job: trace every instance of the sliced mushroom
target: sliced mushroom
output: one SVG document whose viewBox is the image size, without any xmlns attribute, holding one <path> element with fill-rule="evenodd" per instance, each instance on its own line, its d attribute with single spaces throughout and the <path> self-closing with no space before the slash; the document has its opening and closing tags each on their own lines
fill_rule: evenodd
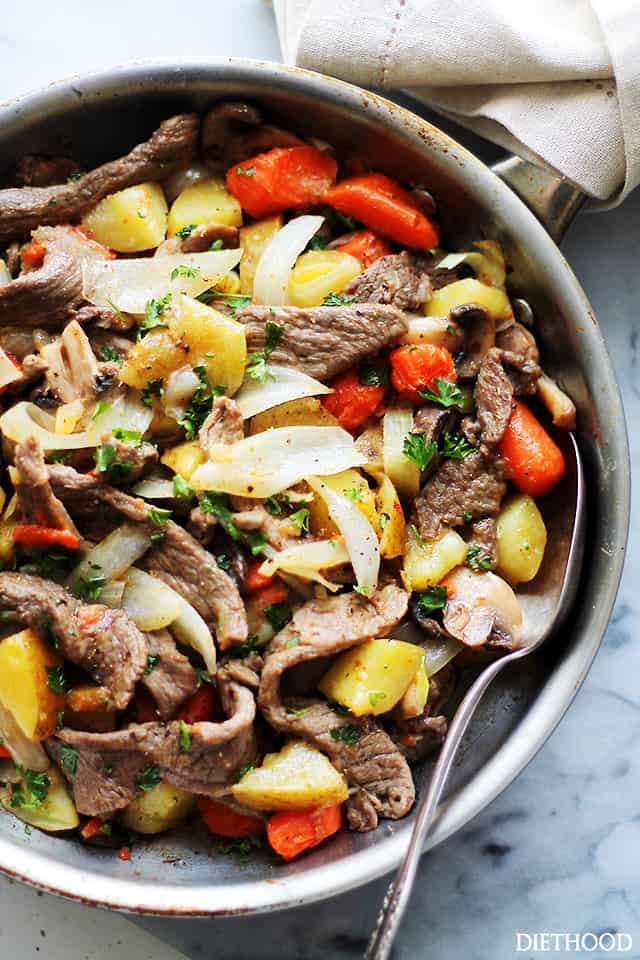
<svg viewBox="0 0 640 960">
<path fill-rule="evenodd" d="M 60 337 L 42 348 L 40 353 L 47 365 L 45 376 L 47 388 L 64 404 L 81 399 L 86 413 L 95 400 L 100 371 L 89 340 L 77 321 L 73 320 L 65 328 Z"/>
<path fill-rule="evenodd" d="M 443 624 L 448 633 L 466 645 L 475 648 L 488 644 L 515 650 L 521 643 L 522 613 L 519 602 L 513 590 L 503 579 L 490 572 L 476 573 L 465 567 L 461 567 L 447 578 L 447 583 L 453 593 L 445 606 L 443 614 Z"/>
<path fill-rule="evenodd" d="M 420 185 L 411 190 L 411 195 L 413 199 L 427 217 L 435 217 L 437 214 L 437 205 L 431 193 L 425 188 Z"/>
<path fill-rule="evenodd" d="M 464 340 L 462 354 L 457 360 L 456 365 L 457 375 L 462 378 L 470 378 L 476 375 L 484 358 L 488 352 L 495 344 L 496 337 L 495 320 L 483 306 L 473 303 L 457 306 L 450 314 L 450 320 L 455 324 L 461 324 L 464 331 Z"/>
<path fill-rule="evenodd" d="M 552 379 L 543 373 L 537 381 L 537 395 L 551 415 L 554 426 L 563 430 L 574 430 L 576 426 L 576 409 L 574 403 Z"/>
</svg>

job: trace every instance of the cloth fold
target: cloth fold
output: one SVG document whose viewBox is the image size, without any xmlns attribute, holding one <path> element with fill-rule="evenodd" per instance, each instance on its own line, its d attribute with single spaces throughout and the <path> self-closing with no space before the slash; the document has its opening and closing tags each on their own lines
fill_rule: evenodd
<svg viewBox="0 0 640 960">
<path fill-rule="evenodd" d="M 596 200 L 618 203 L 640 182 L 640 0 L 538 0 L 534 5 L 500 0 L 468 0 L 464 5 L 433 0 L 273 0 L 284 61 L 344 79 L 364 87 L 388 91 L 405 89 L 422 102 L 521 156 L 552 166 Z"/>
</svg>

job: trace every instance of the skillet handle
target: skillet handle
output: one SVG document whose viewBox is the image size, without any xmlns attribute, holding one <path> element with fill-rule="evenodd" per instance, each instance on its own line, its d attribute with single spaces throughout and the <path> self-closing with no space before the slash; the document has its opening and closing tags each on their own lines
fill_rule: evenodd
<svg viewBox="0 0 640 960">
<path fill-rule="evenodd" d="M 556 243 L 560 242 L 568 227 L 586 199 L 585 194 L 568 180 L 549 168 L 540 166 L 516 156 L 510 156 L 490 166 L 492 171 L 498 175 L 520 198 L 541 222 Z"/>
</svg>

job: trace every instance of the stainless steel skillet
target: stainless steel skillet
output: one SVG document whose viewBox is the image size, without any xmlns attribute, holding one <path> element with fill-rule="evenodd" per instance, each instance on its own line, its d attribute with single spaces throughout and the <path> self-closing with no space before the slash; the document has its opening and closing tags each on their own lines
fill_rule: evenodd
<svg viewBox="0 0 640 960">
<path fill-rule="evenodd" d="M 458 250 L 477 236 L 495 237 L 506 249 L 512 291 L 527 298 L 535 310 L 545 366 L 572 396 L 578 408 L 578 437 L 585 465 L 590 508 L 586 560 L 576 606 L 563 635 L 530 659 L 526 671 L 507 671 L 470 731 L 471 749 L 464 750 L 429 844 L 437 843 L 458 829 L 506 787 L 543 744 L 571 702 L 595 656 L 611 612 L 622 568 L 629 513 L 629 462 L 623 412 L 610 360 L 589 304 L 553 240 L 537 218 L 499 177 L 444 133 L 404 109 L 347 84 L 298 69 L 256 61 L 226 60 L 188 61 L 135 63 L 96 75 L 76 77 L 8 103 L 0 109 L 0 169 L 25 152 L 71 152 L 86 167 L 119 154 L 148 134 L 161 118 L 181 109 L 201 109 L 216 99 L 247 97 L 276 114 L 284 123 L 365 154 L 376 167 L 404 179 L 426 183 L 438 199 L 446 243 Z M 84 902 L 133 912 L 183 916 L 240 914 L 280 909 L 329 897 L 367 882 L 396 866 L 406 843 L 410 821 L 366 835 L 343 834 L 291 866 L 275 864 L 266 853 L 241 869 L 232 858 L 217 856 L 206 834 L 188 830 L 136 846 L 131 864 L 121 862 L 111 853 L 35 832 L 27 837 L 17 820 L 0 816 L 0 871 L 40 887 Z M 498 170 L 559 237 L 581 199 L 568 185 L 514 160 Z M 415 770 L 419 787 L 429 776 L 429 764 Z"/>
</svg>

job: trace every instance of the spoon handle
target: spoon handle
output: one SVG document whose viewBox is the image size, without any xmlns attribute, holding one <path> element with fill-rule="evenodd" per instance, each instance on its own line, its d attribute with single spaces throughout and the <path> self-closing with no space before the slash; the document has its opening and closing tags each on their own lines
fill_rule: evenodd
<svg viewBox="0 0 640 960">
<path fill-rule="evenodd" d="M 378 917 L 376 925 L 365 954 L 365 960 L 387 960 L 396 934 L 406 909 L 411 893 L 424 843 L 435 816 L 439 800 L 457 750 L 464 734 L 485 691 L 506 663 L 516 658 L 518 651 L 497 660 L 482 671 L 471 686 L 459 706 L 453 719 L 433 771 L 428 790 L 421 798 L 409 843 L 403 860 L 394 880 L 390 883 Z"/>
</svg>

